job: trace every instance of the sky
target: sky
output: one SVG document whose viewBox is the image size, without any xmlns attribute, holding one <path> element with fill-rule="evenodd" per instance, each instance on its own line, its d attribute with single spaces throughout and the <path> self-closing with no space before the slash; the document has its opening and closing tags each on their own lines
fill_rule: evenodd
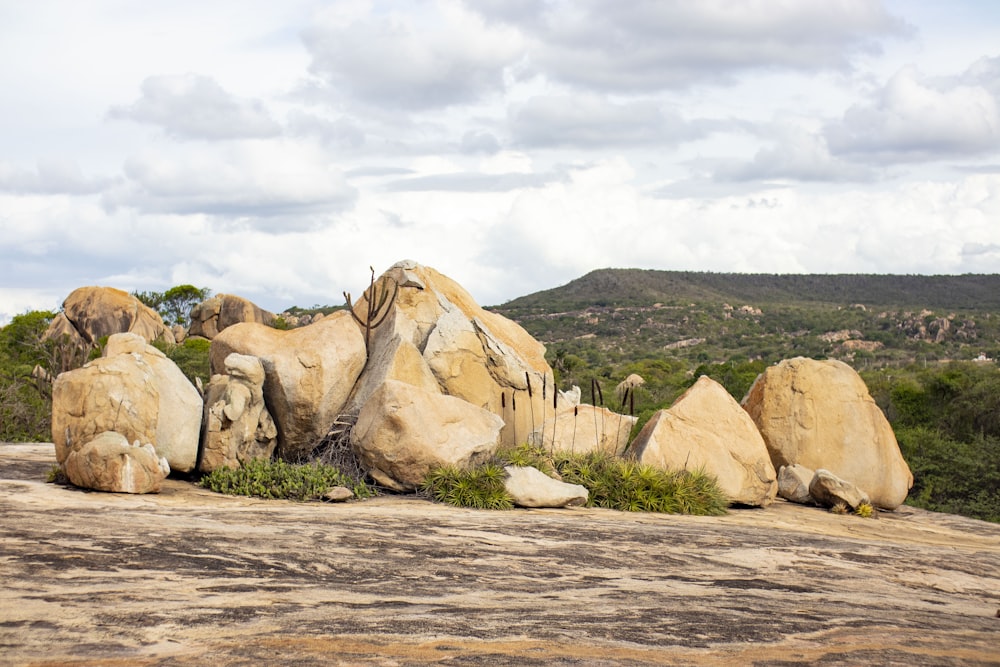
<svg viewBox="0 0 1000 667">
<path fill-rule="evenodd" d="M 990 0 L 688 0 L 448 0 L 404 1 L 220 0 L 0 0 L 0 324 L 27 310 L 56 309 L 73 289 L 91 284 L 158 292 L 183 283 L 243 296 L 270 310 L 344 303 L 343 292 L 361 293 L 371 276 L 406 258 L 433 267 L 461 283 L 482 305 L 495 305 L 608 267 L 725 272 L 941 274 L 1000 273 L 1000 3 Z"/>
</svg>

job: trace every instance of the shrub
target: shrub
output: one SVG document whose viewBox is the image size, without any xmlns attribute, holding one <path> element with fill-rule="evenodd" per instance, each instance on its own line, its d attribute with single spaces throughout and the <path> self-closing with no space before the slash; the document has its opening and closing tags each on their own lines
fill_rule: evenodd
<svg viewBox="0 0 1000 667">
<path fill-rule="evenodd" d="M 668 471 L 600 452 L 575 455 L 557 453 L 554 457 L 548 456 L 543 447 L 521 446 L 499 450 L 491 462 L 468 470 L 452 466 L 435 470 L 429 475 L 421 490 L 435 500 L 458 506 L 485 509 L 509 509 L 513 504 L 504 489 L 505 478 L 504 465 L 531 466 L 569 483 L 582 485 L 589 490 L 588 506 L 619 510 L 706 515 L 720 515 L 726 512 L 728 500 L 720 491 L 713 477 L 700 471 Z"/>
<path fill-rule="evenodd" d="M 603 453 L 589 453 L 582 455 L 561 457 L 556 462 L 556 467 L 565 482 L 584 485 L 590 492 L 588 505 L 623 511 L 638 511 L 703 515 L 719 515 L 727 513 L 728 500 L 719 489 L 714 478 L 702 471 L 668 471 L 632 460 L 619 458 Z"/>
<path fill-rule="evenodd" d="M 513 508 L 513 502 L 505 487 L 506 473 L 501 465 L 493 462 L 481 466 L 465 469 L 455 466 L 449 466 L 436 469 L 429 474 L 421 488 L 422 492 L 428 495 L 435 501 L 461 507 L 480 509 L 504 510 Z"/>
<path fill-rule="evenodd" d="M 319 499 L 335 486 L 343 486 L 352 490 L 357 498 L 366 498 L 375 495 L 375 489 L 360 480 L 352 479 L 334 467 L 320 464 L 290 464 L 283 461 L 269 461 L 254 459 L 243 464 L 242 468 L 234 469 L 226 467 L 220 468 L 205 476 L 199 482 L 200 486 L 222 494 L 251 496 L 269 499 L 284 499 L 302 501 Z"/>
</svg>

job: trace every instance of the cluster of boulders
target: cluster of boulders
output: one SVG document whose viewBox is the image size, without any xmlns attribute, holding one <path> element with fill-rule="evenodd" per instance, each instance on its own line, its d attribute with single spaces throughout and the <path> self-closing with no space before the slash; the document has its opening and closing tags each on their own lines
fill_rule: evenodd
<svg viewBox="0 0 1000 667">
<path fill-rule="evenodd" d="M 56 378 L 53 394 L 53 436 L 58 460 L 74 485 L 113 491 L 155 492 L 169 470 L 206 472 L 258 458 L 306 459 L 340 433 L 374 481 L 401 492 L 416 489 L 433 469 L 447 465 L 472 466 L 491 457 L 500 446 L 529 442 L 551 451 L 584 452 L 598 450 L 670 469 L 702 469 L 715 476 L 734 505 L 767 506 L 780 491 L 778 468 L 800 466 L 841 477 L 864 489 L 865 500 L 889 510 L 903 502 L 912 480 L 887 422 L 852 369 L 842 363 L 794 359 L 767 369 L 740 406 L 719 384 L 703 376 L 668 409 L 656 413 L 631 445 L 628 438 L 636 419 L 598 406 L 580 404 L 580 392 L 558 392 L 543 346 L 514 322 L 480 307 L 460 285 L 431 268 L 403 261 L 390 268 L 347 310 L 338 311 L 300 328 L 281 330 L 268 325 L 268 313 L 222 294 L 194 308 L 189 334 L 211 339 L 212 380 L 202 393 L 151 342 L 172 332 L 155 326 L 159 316 L 136 307 L 113 311 L 122 313 L 101 358 Z M 507 485 L 521 506 L 568 505 L 586 503 L 586 490 L 511 466 Z M 62 328 L 80 329 L 78 313 L 64 305 Z M 618 390 L 634 389 L 642 378 L 628 378 Z M 96 305 L 103 296 L 87 296 Z"/>
</svg>

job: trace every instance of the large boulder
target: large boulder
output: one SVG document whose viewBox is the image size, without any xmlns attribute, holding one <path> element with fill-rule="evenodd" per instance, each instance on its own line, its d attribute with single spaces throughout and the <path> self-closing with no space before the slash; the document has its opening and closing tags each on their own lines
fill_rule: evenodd
<svg viewBox="0 0 1000 667">
<path fill-rule="evenodd" d="M 512 499 L 514 505 L 527 508 L 555 508 L 586 505 L 590 492 L 582 485 L 566 483 L 552 478 L 533 467 L 515 466 L 504 466 L 507 477 L 505 481 L 505 489 Z"/>
<path fill-rule="evenodd" d="M 277 444 L 277 429 L 264 403 L 263 388 L 265 377 L 263 366 L 256 357 L 232 353 L 224 361 L 226 374 L 213 376 L 206 392 L 201 451 L 198 464 L 199 472 L 208 473 L 221 467 L 238 468 L 251 459 L 270 459 Z"/>
<path fill-rule="evenodd" d="M 397 490 L 412 490 L 418 488 L 433 469 L 449 465 L 472 466 L 487 460 L 497 449 L 503 422 L 498 415 L 459 398 L 429 391 L 398 380 L 387 380 L 373 392 L 360 411 L 351 433 L 351 443 L 360 460 L 378 483 Z"/>
<path fill-rule="evenodd" d="M 776 474 L 764 442 L 754 423 L 740 406 L 719 383 L 703 375 L 668 409 L 658 411 L 643 428 L 632 445 L 635 455 L 643 463 L 670 470 L 704 470 L 717 478 L 719 487 L 732 503 L 764 507 L 772 502 L 777 492 Z"/>
<path fill-rule="evenodd" d="M 192 308 L 190 315 L 190 326 L 188 332 L 188 336 L 199 336 L 209 339 L 213 339 L 223 330 L 235 324 L 247 322 L 262 324 L 270 326 L 275 320 L 274 314 L 259 307 L 252 302 L 242 297 L 226 294 L 216 294 Z"/>
<path fill-rule="evenodd" d="M 309 454 L 343 410 L 366 361 L 364 338 L 348 311 L 338 311 L 312 325 L 285 331 L 254 323 L 241 323 L 228 327 L 212 340 L 210 355 L 212 374 L 223 374 L 226 358 L 234 352 L 259 358 L 265 371 L 264 394 L 265 402 L 278 430 L 278 455 L 285 459 L 296 460 Z"/>
<path fill-rule="evenodd" d="M 440 393 L 440 388 L 435 377 L 418 349 L 411 342 L 396 334 L 374 348 L 362 374 L 355 386 L 345 409 L 345 413 L 356 414 L 378 387 L 388 380 L 397 380 L 434 393 Z"/>
<path fill-rule="evenodd" d="M 69 481 L 76 486 L 100 491 L 139 494 L 160 492 L 163 481 L 171 470 L 165 458 L 159 457 L 151 444 L 140 445 L 138 441 L 132 446 L 122 434 L 108 431 L 100 434 L 77 450 L 70 452 L 64 463 L 64 470 Z"/>
<path fill-rule="evenodd" d="M 825 469 L 865 490 L 874 504 L 885 509 L 895 509 L 904 501 L 913 482 L 912 474 L 900 451 L 892 429 L 881 410 L 871 397 L 863 380 L 851 367 L 841 361 L 794 358 L 768 368 L 759 376 L 743 401 L 743 406 L 760 430 L 775 467 L 797 463 L 814 470 Z"/>
<path fill-rule="evenodd" d="M 623 454 L 628 445 L 630 433 L 636 421 L 635 417 L 617 413 L 602 407 L 597 407 L 587 404 L 572 405 L 568 400 L 549 407 L 547 415 L 543 414 L 543 423 L 531 433 L 527 440 L 531 444 L 550 451 L 578 454 L 598 451 L 618 456 Z"/>
<path fill-rule="evenodd" d="M 175 338 L 170 328 L 166 326 L 158 313 L 127 292 L 109 287 L 82 287 L 73 291 L 63 303 L 63 310 L 53 321 L 44 337 L 48 339 L 68 335 L 72 341 L 93 344 L 103 337 L 126 332 L 137 334 L 147 341 L 175 342 Z"/>
<path fill-rule="evenodd" d="M 553 387 L 552 372 L 544 358 L 545 348 L 516 323 L 500 315 L 481 308 L 461 286 L 433 269 L 408 261 L 395 264 L 376 283 L 377 294 L 396 292 L 396 296 L 380 326 L 372 330 L 369 351 L 373 358 L 384 356 L 384 347 L 398 346 L 397 337 L 413 346 L 420 354 L 443 393 L 466 401 L 474 406 L 503 417 L 505 424 L 500 438 L 504 444 L 520 444 L 543 421 L 544 407 L 543 387 Z M 354 313 L 364 322 L 367 318 L 369 294 L 367 290 L 354 305 Z"/>
<path fill-rule="evenodd" d="M 151 443 L 159 456 L 165 457 L 171 469 L 180 472 L 191 472 L 196 466 L 203 401 L 198 391 L 171 360 L 136 333 L 111 335 L 102 357 L 74 370 L 59 375 L 53 385 L 52 435 L 58 462 L 63 463 L 71 452 L 80 448 L 102 432 L 115 431 L 131 442 Z"/>
</svg>

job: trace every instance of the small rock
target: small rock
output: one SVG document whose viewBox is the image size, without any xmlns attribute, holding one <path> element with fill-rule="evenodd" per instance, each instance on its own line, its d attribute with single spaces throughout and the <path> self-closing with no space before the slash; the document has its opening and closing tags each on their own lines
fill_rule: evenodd
<svg viewBox="0 0 1000 667">
<path fill-rule="evenodd" d="M 343 502 L 351 499 L 354 497 L 354 493 L 348 488 L 341 486 L 335 486 L 326 493 L 323 497 L 323 499 L 329 502 Z"/>
<path fill-rule="evenodd" d="M 581 485 L 571 484 L 555 480 L 533 467 L 504 466 L 508 477 L 505 483 L 505 488 L 516 506 L 533 508 L 579 506 L 585 505 L 589 496 L 588 490 Z"/>
<path fill-rule="evenodd" d="M 803 504 L 814 504 L 813 499 L 809 492 L 811 482 L 815 475 L 814 471 L 800 464 L 780 466 L 777 474 L 778 488 L 778 495 L 792 502 Z"/>
<path fill-rule="evenodd" d="M 815 474 L 809 486 L 809 493 L 816 502 L 827 507 L 834 507 L 838 505 L 844 505 L 855 511 L 862 504 L 871 502 L 867 493 L 860 489 L 851 482 L 841 479 L 826 469 L 818 469 Z"/>
</svg>

